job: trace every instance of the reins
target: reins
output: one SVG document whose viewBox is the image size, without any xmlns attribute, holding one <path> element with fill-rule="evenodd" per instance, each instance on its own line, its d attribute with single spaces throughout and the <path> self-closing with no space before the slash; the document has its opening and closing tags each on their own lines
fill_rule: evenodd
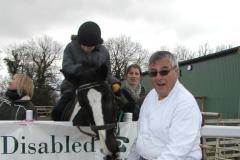
<svg viewBox="0 0 240 160">
<path fill-rule="evenodd" d="M 97 125 L 90 125 L 91 130 L 95 132 L 99 131 L 100 130 L 106 130 L 117 129 L 117 125 L 116 123 L 114 124 L 108 124 L 96 126 Z M 81 133 L 82 132 L 84 134 L 94 138 L 97 139 L 99 138 L 97 134 L 90 133 L 83 130 L 82 130 L 80 126 L 77 126 L 77 127 Z"/>
</svg>

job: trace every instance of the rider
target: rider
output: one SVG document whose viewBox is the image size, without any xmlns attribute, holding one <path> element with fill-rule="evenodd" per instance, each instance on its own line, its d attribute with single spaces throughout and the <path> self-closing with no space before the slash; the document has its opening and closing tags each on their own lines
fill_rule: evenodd
<svg viewBox="0 0 240 160">
<path fill-rule="evenodd" d="M 85 62 L 93 63 L 97 65 L 97 66 L 101 66 L 102 64 L 106 64 L 108 68 L 108 73 L 107 80 L 112 86 L 113 91 L 117 92 L 120 84 L 119 80 L 112 76 L 111 69 L 109 52 L 107 50 L 103 44 L 102 46 L 103 40 L 101 37 L 101 30 L 99 26 L 95 22 L 90 21 L 83 23 L 80 27 L 76 36 L 72 36 L 71 39 L 72 41 L 65 47 L 64 54 L 62 64 L 62 68 L 65 72 L 79 76 L 81 75 L 83 70 L 81 65 Z M 68 103 L 72 100 L 75 95 L 75 87 L 71 82 L 66 79 L 64 79 L 61 85 L 61 97 L 54 109 L 52 113 L 53 120 L 61 120 L 62 111 Z"/>
</svg>

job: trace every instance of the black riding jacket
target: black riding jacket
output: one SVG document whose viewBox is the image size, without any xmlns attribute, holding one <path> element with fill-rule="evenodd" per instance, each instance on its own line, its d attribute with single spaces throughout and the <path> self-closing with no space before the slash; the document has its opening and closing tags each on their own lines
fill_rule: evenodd
<svg viewBox="0 0 240 160">
<path fill-rule="evenodd" d="M 0 120 L 25 120 L 26 114 L 26 110 L 33 110 L 33 117 L 36 121 L 37 117 L 37 113 L 35 108 L 30 100 L 30 97 L 26 96 L 22 97 L 21 99 L 17 100 L 14 101 L 9 98 L 5 96 L 1 96 L 3 97 L 0 97 Z"/>
</svg>

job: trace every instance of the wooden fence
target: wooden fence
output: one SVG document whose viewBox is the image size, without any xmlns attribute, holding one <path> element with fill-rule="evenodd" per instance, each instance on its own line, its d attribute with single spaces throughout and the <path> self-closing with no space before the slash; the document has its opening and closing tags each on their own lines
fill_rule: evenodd
<svg viewBox="0 0 240 160">
<path fill-rule="evenodd" d="M 240 140 L 239 135 L 240 137 L 240 131 L 238 137 L 221 137 L 203 136 L 202 138 L 202 142 L 201 146 L 203 151 L 203 159 L 206 160 L 240 160 Z M 240 125 L 240 119 L 222 119 L 220 114 L 218 113 L 206 112 L 202 112 L 203 117 L 204 119 L 204 123 L 207 125 L 211 124 L 209 125 L 223 126 L 231 124 L 231 125 L 238 126 Z"/>
<path fill-rule="evenodd" d="M 35 106 L 37 111 L 37 114 L 40 119 L 45 119 L 43 118 L 49 119 L 50 116 L 52 111 L 53 106 Z"/>
</svg>

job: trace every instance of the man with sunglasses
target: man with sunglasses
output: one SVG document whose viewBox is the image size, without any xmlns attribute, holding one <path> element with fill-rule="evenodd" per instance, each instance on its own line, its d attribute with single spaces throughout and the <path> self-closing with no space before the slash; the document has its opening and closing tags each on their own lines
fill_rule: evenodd
<svg viewBox="0 0 240 160">
<path fill-rule="evenodd" d="M 167 51 L 158 51 L 151 56 L 149 62 L 149 72 L 154 88 L 147 95 L 141 107 L 138 123 L 138 131 L 137 136 L 131 148 L 128 158 L 128 160 L 200 160 L 202 156 L 200 146 L 200 133 L 202 118 L 198 105 L 193 95 L 178 81 L 179 71 L 178 63 L 173 54 Z"/>
</svg>

